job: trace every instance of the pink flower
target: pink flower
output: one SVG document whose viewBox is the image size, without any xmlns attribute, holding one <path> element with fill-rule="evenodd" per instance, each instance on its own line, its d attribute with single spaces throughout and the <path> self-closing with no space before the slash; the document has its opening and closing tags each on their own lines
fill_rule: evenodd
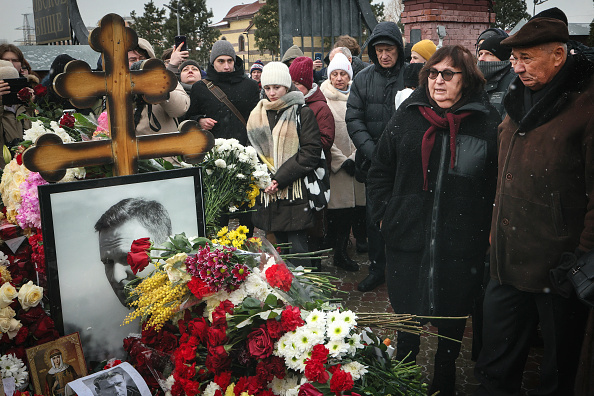
<svg viewBox="0 0 594 396">
<path fill-rule="evenodd" d="M 19 187 L 22 201 L 21 206 L 16 217 L 18 223 L 21 228 L 30 228 L 32 227 L 41 228 L 41 224 L 39 202 L 37 186 L 48 184 L 37 172 L 31 172 L 23 183 L 21 183 Z"/>
</svg>

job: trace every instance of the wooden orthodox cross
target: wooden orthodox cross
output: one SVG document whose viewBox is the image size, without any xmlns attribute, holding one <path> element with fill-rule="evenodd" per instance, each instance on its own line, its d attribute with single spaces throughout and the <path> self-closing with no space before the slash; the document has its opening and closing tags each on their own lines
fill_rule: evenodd
<svg viewBox="0 0 594 396">
<path fill-rule="evenodd" d="M 100 26 L 92 31 L 89 41 L 91 47 L 103 56 L 104 71 L 92 71 L 89 65 L 82 61 L 70 61 L 63 72 L 54 79 L 54 89 L 62 97 L 69 98 L 72 104 L 79 108 L 90 107 L 99 97 L 106 96 L 108 113 L 110 122 L 111 140 L 102 140 L 64 144 L 56 134 L 44 134 L 23 155 L 24 164 L 29 170 L 39 172 L 47 181 L 58 181 L 64 176 L 66 169 L 74 167 L 114 164 L 114 175 L 128 175 L 137 173 L 137 160 L 179 155 L 188 155 L 195 159 L 199 159 L 214 146 L 214 139 L 211 133 L 200 130 L 197 121 L 186 121 L 180 125 L 179 132 L 157 134 L 136 137 L 133 116 L 133 94 L 142 94 L 146 102 L 155 104 L 166 100 L 169 92 L 175 89 L 178 81 L 172 72 L 166 70 L 164 65 L 159 59 L 148 59 L 139 71 L 129 71 L 127 53 L 137 46 L 138 39 L 136 34 L 131 28 L 125 27 L 123 19 L 117 14 L 108 14 L 101 19 Z"/>
</svg>

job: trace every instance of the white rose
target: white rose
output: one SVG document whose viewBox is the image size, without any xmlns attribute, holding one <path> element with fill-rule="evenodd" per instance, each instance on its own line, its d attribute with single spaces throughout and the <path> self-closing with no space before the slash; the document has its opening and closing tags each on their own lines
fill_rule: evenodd
<svg viewBox="0 0 594 396">
<path fill-rule="evenodd" d="M 0 288 L 0 308 L 4 308 L 9 306 L 13 301 L 15 297 L 17 297 L 18 294 L 15 288 L 9 282 L 5 282 Z"/>
<path fill-rule="evenodd" d="M 186 271 L 184 262 L 188 256 L 184 253 L 179 253 L 166 260 L 166 262 L 163 268 L 164 268 L 168 275 L 169 280 L 172 282 L 177 282 L 181 281 L 188 282 L 191 280 L 191 276 Z M 181 262 L 181 268 L 174 268 L 175 264 Z"/>
<path fill-rule="evenodd" d="M 43 297 L 43 288 L 33 284 L 34 282 L 30 281 L 21 287 L 18 293 L 18 298 L 20 303 L 24 310 L 37 306 Z"/>
<path fill-rule="evenodd" d="M 10 319 L 9 326 L 7 333 L 9 337 L 9 339 L 13 339 L 15 337 L 22 326 L 21 322 L 18 320 L 14 319 Z"/>
<path fill-rule="evenodd" d="M 16 313 L 10 306 L 0 309 L 0 318 L 9 318 L 7 319 L 13 318 L 16 314 Z"/>
</svg>

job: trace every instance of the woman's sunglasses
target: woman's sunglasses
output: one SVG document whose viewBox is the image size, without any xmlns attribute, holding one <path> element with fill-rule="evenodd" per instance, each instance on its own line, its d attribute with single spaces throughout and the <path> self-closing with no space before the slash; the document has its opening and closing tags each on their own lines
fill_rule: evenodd
<svg viewBox="0 0 594 396">
<path fill-rule="evenodd" d="M 442 76 L 443 80 L 448 81 L 452 80 L 455 74 L 462 74 L 462 72 L 455 72 L 447 69 L 442 71 L 439 71 L 433 68 L 428 70 L 428 77 L 431 79 L 436 79 L 440 73 Z"/>
</svg>

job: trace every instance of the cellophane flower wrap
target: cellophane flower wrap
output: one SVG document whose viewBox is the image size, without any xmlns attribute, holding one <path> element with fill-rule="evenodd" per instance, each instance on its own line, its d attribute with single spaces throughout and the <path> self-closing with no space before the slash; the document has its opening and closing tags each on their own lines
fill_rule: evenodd
<svg viewBox="0 0 594 396">
<path fill-rule="evenodd" d="M 171 353 L 174 370 L 167 379 L 155 378 L 163 390 L 174 395 L 251 395 L 255 396 L 379 394 L 396 394 L 419 395 L 427 393 L 420 379 L 420 370 L 417 366 L 393 364 L 385 352 L 386 346 L 376 337 L 363 337 L 364 330 L 357 328 L 357 315 L 332 302 L 317 275 L 287 264 L 262 235 L 248 239 L 245 226 L 234 230 L 222 229 L 213 240 L 176 234 L 164 247 L 163 260 L 155 263 L 156 271 L 132 287 L 131 294 L 132 306 L 137 308 L 126 321 L 139 317 L 144 321 L 142 336 L 128 338 L 125 343 L 134 363 L 141 372 L 150 372 L 143 356 L 159 345 L 158 338 L 175 332 L 179 338 Z"/>
<path fill-rule="evenodd" d="M 266 188 L 271 182 L 266 166 L 259 161 L 256 151 L 250 146 L 243 146 L 235 139 L 220 139 L 215 139 L 214 146 L 200 165 L 203 169 L 203 180 L 205 204 L 205 215 L 207 227 L 212 230 L 218 225 L 218 221 L 222 213 L 231 213 L 253 207 L 260 190 Z"/>
</svg>

